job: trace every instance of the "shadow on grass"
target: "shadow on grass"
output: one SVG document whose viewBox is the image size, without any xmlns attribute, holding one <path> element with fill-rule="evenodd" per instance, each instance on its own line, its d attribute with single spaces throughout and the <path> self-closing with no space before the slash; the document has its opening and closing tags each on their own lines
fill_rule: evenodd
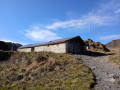
<svg viewBox="0 0 120 90">
<path fill-rule="evenodd" d="M 80 54 L 74 53 L 68 53 L 70 54 L 83 55 L 91 56 L 94 57 L 101 56 L 112 55 L 116 53 L 106 52 L 99 52 L 91 51 L 87 51 L 84 53 L 78 53 Z"/>
<path fill-rule="evenodd" d="M 94 74 L 94 79 L 93 79 L 94 81 L 95 82 L 90 85 L 90 89 L 94 89 L 97 83 L 96 76 Z M 89 68 L 91 71 L 91 72 L 93 71 Z"/>
<path fill-rule="evenodd" d="M 12 53 L 13 52 L 1 51 L 0 52 L 0 61 L 7 61 L 10 57 Z"/>
<path fill-rule="evenodd" d="M 113 55 L 115 53 L 106 53 L 98 52 L 88 51 L 85 53 L 81 55 L 84 55 L 91 56 L 95 57 L 100 56 Z"/>
<path fill-rule="evenodd" d="M 98 52 L 96 52 L 88 51 L 87 50 L 86 55 L 91 56 L 104 56 L 109 55 L 104 53 Z"/>
</svg>

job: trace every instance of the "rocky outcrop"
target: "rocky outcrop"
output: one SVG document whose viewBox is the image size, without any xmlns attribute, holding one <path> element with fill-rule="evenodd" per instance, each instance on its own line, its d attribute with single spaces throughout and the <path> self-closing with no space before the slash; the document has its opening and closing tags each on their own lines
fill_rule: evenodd
<svg viewBox="0 0 120 90">
<path fill-rule="evenodd" d="M 0 41 L 0 50 L 7 51 L 8 51 L 12 50 L 17 51 L 17 48 L 23 45 L 20 45 L 22 44 L 9 42 Z"/>
<path fill-rule="evenodd" d="M 86 46 L 88 50 L 99 51 L 104 51 L 109 52 L 109 49 L 106 48 L 106 46 L 99 42 L 94 42 L 93 40 L 89 39 L 87 40 L 85 40 Z"/>
</svg>

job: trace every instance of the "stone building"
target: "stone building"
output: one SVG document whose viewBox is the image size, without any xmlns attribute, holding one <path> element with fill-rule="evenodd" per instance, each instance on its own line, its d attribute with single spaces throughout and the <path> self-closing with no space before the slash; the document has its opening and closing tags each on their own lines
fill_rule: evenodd
<svg viewBox="0 0 120 90">
<path fill-rule="evenodd" d="M 35 44 L 26 45 L 19 48 L 18 47 L 18 51 L 23 52 L 33 52 L 31 51 L 40 52 L 47 51 L 47 52 L 62 53 L 83 53 L 87 50 L 86 49 L 84 41 L 79 37 L 81 36 L 78 36 L 74 37 L 68 38 L 56 40 L 45 43 Z"/>
</svg>

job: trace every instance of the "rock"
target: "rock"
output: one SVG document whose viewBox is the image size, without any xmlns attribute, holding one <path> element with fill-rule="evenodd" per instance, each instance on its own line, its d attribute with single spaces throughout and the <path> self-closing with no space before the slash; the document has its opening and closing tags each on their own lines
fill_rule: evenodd
<svg viewBox="0 0 120 90">
<path fill-rule="evenodd" d="M 26 80 L 27 81 L 28 81 L 32 78 L 27 77 Z"/>
<path fill-rule="evenodd" d="M 119 76 L 115 75 L 112 77 L 115 79 L 119 79 Z"/>
<path fill-rule="evenodd" d="M 120 85 L 120 81 L 118 81 L 117 84 Z"/>
<path fill-rule="evenodd" d="M 88 47 L 89 50 L 100 51 L 104 51 L 108 52 L 111 51 L 107 49 L 106 46 L 99 42 L 94 42 L 93 40 L 89 39 L 84 41 L 85 42 L 87 47 Z"/>
<path fill-rule="evenodd" d="M 24 76 L 22 75 L 18 75 L 16 78 L 17 81 L 21 80 L 21 78 L 22 80 Z"/>
<path fill-rule="evenodd" d="M 23 73 L 27 70 L 23 69 L 22 68 L 21 73 Z"/>
<path fill-rule="evenodd" d="M 108 80 L 113 83 L 115 82 L 115 79 L 111 78 Z"/>
<path fill-rule="evenodd" d="M 5 81 L 5 85 L 9 84 L 9 81 Z"/>
<path fill-rule="evenodd" d="M 109 86 L 104 86 L 107 88 L 112 88 Z"/>
<path fill-rule="evenodd" d="M 91 70 L 95 70 L 95 67 L 92 67 Z"/>
<path fill-rule="evenodd" d="M 2 71 L 4 69 L 0 67 L 0 71 Z"/>
<path fill-rule="evenodd" d="M 33 74 L 30 75 L 32 76 L 37 76 L 38 74 L 37 73 L 33 73 Z"/>
</svg>

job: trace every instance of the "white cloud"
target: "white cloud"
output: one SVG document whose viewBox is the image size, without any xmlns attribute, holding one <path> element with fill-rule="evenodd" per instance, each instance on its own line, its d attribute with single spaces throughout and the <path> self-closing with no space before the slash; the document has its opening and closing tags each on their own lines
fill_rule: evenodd
<svg viewBox="0 0 120 90">
<path fill-rule="evenodd" d="M 18 42 L 6 39 L 1 39 L 0 41 L 8 42 L 17 43 L 24 45 L 28 45 L 27 44 L 22 42 Z"/>
<path fill-rule="evenodd" d="M 25 35 L 26 37 L 31 39 L 35 41 L 43 41 L 43 42 L 57 39 L 60 39 L 60 37 L 55 34 L 56 33 L 49 31 L 51 30 L 43 29 L 42 29 L 38 26 L 33 26 L 28 29 L 26 31 Z"/>
<path fill-rule="evenodd" d="M 47 25 L 46 27 L 47 29 L 51 29 L 64 28 L 74 27 L 78 27 L 86 25 L 88 23 L 84 20 L 80 19 L 76 20 L 62 21 L 64 22 L 60 21 L 62 22 L 56 22 L 50 25 Z"/>
<path fill-rule="evenodd" d="M 54 22 L 48 25 L 42 25 L 42 29 L 40 25 L 30 27 L 28 30 L 27 29 L 25 35 L 26 37 L 36 41 L 48 41 L 56 39 L 57 39 L 61 38 L 54 32 L 51 30 L 65 29 L 67 30 L 69 28 L 77 28 L 81 29 L 82 26 L 82 28 L 86 27 L 85 28 L 89 26 L 89 24 L 91 20 L 92 27 L 109 25 L 113 25 L 118 23 L 119 21 L 120 23 L 120 14 L 118 13 L 120 8 L 120 0 L 110 0 L 106 3 L 100 4 L 99 6 L 92 10 L 92 12 L 88 12 L 86 15 L 82 15 L 81 18 L 76 19 L 72 19 L 64 21 L 60 21 Z M 106 39 L 111 37 L 109 36 L 110 37 L 105 37 Z"/>
<path fill-rule="evenodd" d="M 100 36 L 99 38 L 100 40 L 104 40 L 115 39 L 120 39 L 120 35 L 109 35 L 105 36 Z"/>
<path fill-rule="evenodd" d="M 44 28 L 51 29 L 55 30 L 53 29 L 64 28 L 69 28 L 80 27 L 78 28 L 83 27 L 88 27 L 88 25 L 90 22 L 91 19 L 91 24 L 93 24 L 93 26 L 97 26 L 110 25 L 117 23 L 120 21 L 120 15 L 118 14 L 120 11 L 120 1 L 116 0 L 112 0 L 108 2 L 103 4 L 100 4 L 98 8 L 97 6 L 97 9 L 92 10 L 92 12 L 88 12 L 88 14 L 81 16 L 82 17 L 78 19 L 74 19 L 65 21 L 58 21 L 53 23 L 49 25 L 44 26 L 46 27 Z"/>
<path fill-rule="evenodd" d="M 117 16 L 105 15 L 96 15 L 92 14 L 94 15 L 89 16 L 91 15 L 86 15 L 84 16 L 80 19 L 76 19 L 65 21 L 54 22 L 54 23 L 50 25 L 46 25 L 45 28 L 53 30 L 60 28 L 72 28 L 76 27 L 79 28 L 84 27 L 88 27 L 88 25 L 90 22 L 91 20 L 91 24 L 96 25 L 94 26 L 99 26 L 108 25 L 115 24 L 112 22 L 115 22 L 119 20 Z"/>
<path fill-rule="evenodd" d="M 15 41 L 4 39 L 0 40 L 1 41 L 8 42 L 17 43 Z"/>
</svg>

